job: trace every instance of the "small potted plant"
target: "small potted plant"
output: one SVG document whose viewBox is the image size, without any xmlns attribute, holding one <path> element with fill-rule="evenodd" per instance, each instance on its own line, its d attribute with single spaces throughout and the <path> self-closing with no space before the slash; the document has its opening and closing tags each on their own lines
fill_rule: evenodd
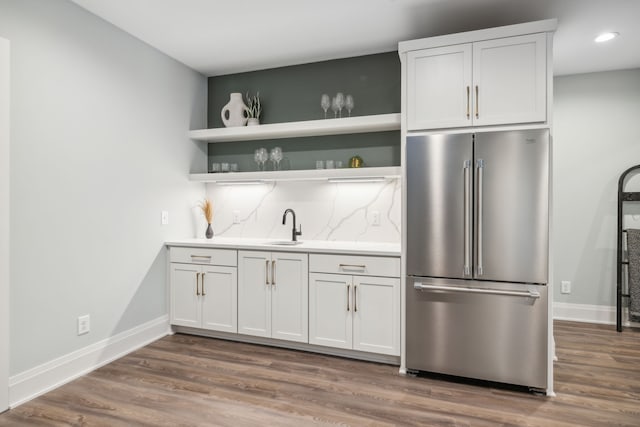
<svg viewBox="0 0 640 427">
<path fill-rule="evenodd" d="M 208 224 L 205 235 L 207 239 L 211 239 L 213 236 L 213 231 L 211 226 L 213 219 L 213 204 L 209 199 L 205 199 L 200 203 L 200 207 L 206 220 Z"/>
<path fill-rule="evenodd" d="M 262 110 L 259 92 L 258 92 L 253 96 L 249 96 L 249 92 L 247 91 L 246 96 L 248 110 L 248 117 L 247 126 L 258 125 L 260 124 L 259 120 Z"/>
</svg>

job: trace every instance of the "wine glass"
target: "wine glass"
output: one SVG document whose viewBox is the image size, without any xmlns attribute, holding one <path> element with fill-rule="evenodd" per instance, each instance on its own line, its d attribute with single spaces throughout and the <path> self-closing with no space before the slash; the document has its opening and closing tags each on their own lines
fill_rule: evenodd
<svg viewBox="0 0 640 427">
<path fill-rule="evenodd" d="M 331 108 L 334 113 L 334 118 L 337 118 L 337 114 L 340 107 L 338 106 L 337 97 L 334 97 L 333 99 L 332 97 Z"/>
<path fill-rule="evenodd" d="M 264 164 L 268 158 L 268 154 L 266 148 L 259 148 L 255 150 L 254 155 L 254 160 L 258 165 L 259 170 L 264 171 Z"/>
<path fill-rule="evenodd" d="M 280 167 L 280 161 L 282 160 L 283 156 L 282 150 L 281 147 L 275 147 L 271 150 L 270 155 L 270 159 L 274 164 L 274 169 L 279 171 Z"/>
<path fill-rule="evenodd" d="M 337 107 L 339 111 L 339 117 L 341 117 L 341 112 L 345 104 L 345 98 L 343 93 L 339 92 L 336 95 L 336 99 Z"/>
<path fill-rule="evenodd" d="M 321 107 L 324 111 L 324 117 L 326 120 L 327 116 L 327 111 L 330 107 L 331 105 L 331 101 L 329 95 L 325 94 L 324 93 L 321 97 Z"/>
<path fill-rule="evenodd" d="M 354 103 L 354 99 L 352 95 L 347 95 L 345 99 L 345 106 L 348 111 L 349 118 L 350 116 L 351 118 L 351 112 L 353 109 L 355 105 Z"/>
</svg>

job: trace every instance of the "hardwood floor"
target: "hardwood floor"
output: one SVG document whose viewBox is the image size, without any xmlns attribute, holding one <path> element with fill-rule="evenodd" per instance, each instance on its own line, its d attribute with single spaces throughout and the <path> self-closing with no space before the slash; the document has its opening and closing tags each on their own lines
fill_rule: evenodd
<svg viewBox="0 0 640 427">
<path fill-rule="evenodd" d="M 502 425 L 525 426 L 640 426 L 640 330 L 627 329 L 619 335 L 612 326 L 556 322 L 555 329 L 558 361 L 555 365 L 555 397 L 538 396 L 518 391 L 448 381 L 430 377 L 413 378 L 398 375 L 397 367 L 296 351 L 183 335 L 166 337 L 68 384 L 0 415 L 0 426 L 40 425 L 169 426 L 212 425 L 237 426 L 333 424 L 352 425 L 489 426 Z"/>
</svg>

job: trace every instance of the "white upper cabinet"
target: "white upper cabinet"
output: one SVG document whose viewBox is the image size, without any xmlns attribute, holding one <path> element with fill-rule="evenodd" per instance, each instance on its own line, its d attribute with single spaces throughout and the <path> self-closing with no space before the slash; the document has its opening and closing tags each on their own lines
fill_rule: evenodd
<svg viewBox="0 0 640 427">
<path fill-rule="evenodd" d="M 546 121 L 546 37 L 544 33 L 477 42 L 473 44 L 473 90 L 471 96 L 474 100 L 473 124 L 477 126 L 518 123 L 541 122 Z"/>
<path fill-rule="evenodd" d="M 555 28 L 555 20 L 532 23 L 437 37 L 400 43 L 399 50 L 403 62 L 404 96 L 404 113 L 407 131 L 503 125 L 547 123 L 548 119 L 549 92 L 550 48 L 551 33 Z"/>
<path fill-rule="evenodd" d="M 408 52 L 408 68 L 407 117 L 409 129 L 424 129 L 458 127 L 471 125 L 470 115 L 471 101 L 470 94 L 472 83 L 472 68 L 471 64 L 472 52 L 471 44 L 458 45 Z"/>
</svg>

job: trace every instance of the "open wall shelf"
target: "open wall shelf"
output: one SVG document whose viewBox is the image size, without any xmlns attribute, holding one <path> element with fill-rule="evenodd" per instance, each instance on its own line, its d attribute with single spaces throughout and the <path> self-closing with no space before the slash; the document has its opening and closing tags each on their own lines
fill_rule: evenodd
<svg viewBox="0 0 640 427">
<path fill-rule="evenodd" d="M 343 118 L 269 124 L 250 126 L 193 130 L 189 132 L 189 137 L 194 140 L 206 141 L 211 143 L 286 138 L 362 133 L 400 130 L 400 113 L 395 113 L 387 114 L 362 116 Z"/>
<path fill-rule="evenodd" d="M 400 177 L 401 173 L 401 167 L 365 167 L 359 168 L 323 169 L 252 172 L 206 173 L 189 174 L 189 181 L 211 183 L 240 183 L 283 181 L 309 181 L 332 180 L 341 180 L 350 181 L 396 179 Z"/>
</svg>

